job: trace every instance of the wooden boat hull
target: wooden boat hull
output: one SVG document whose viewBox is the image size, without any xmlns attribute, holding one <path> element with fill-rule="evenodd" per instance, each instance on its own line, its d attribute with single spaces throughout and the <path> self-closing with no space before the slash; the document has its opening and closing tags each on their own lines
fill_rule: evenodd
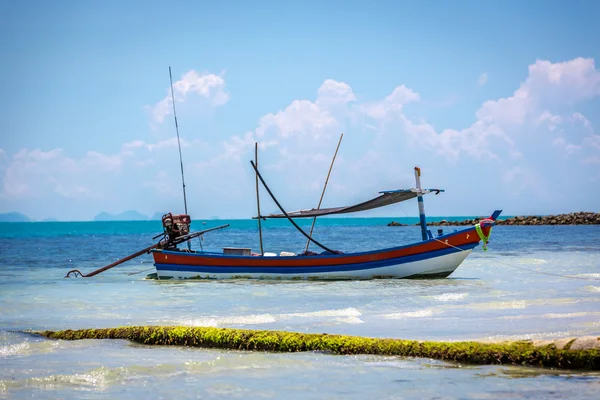
<svg viewBox="0 0 600 400">
<path fill-rule="evenodd" d="M 260 279 L 311 279 L 320 280 L 394 278 L 443 278 L 451 274 L 464 260 L 479 243 L 480 239 L 474 227 L 466 229 L 410 245 L 366 252 L 343 254 L 331 254 L 312 256 L 235 256 L 212 252 L 190 252 L 182 250 L 152 250 L 158 279 L 239 279 L 243 278 Z"/>
</svg>

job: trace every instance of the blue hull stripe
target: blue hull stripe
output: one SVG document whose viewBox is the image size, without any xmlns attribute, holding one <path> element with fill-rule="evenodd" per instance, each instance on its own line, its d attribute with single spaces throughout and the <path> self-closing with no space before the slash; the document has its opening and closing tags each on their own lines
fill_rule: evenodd
<svg viewBox="0 0 600 400">
<path fill-rule="evenodd" d="M 408 256 L 364 263 L 358 263 L 352 264 L 303 267 L 296 267 L 278 266 L 274 267 L 260 266 L 253 267 L 225 266 L 208 266 L 169 264 L 155 264 L 157 271 L 180 271 L 204 273 L 225 273 L 232 274 L 241 273 L 299 274 L 310 273 L 326 273 L 365 270 L 414 262 L 442 256 L 458 252 L 458 250 L 454 248 L 445 249 Z M 479 244 L 477 243 L 460 246 L 461 250 L 471 250 Z"/>
<path fill-rule="evenodd" d="M 172 254 L 181 257 L 190 257 L 194 258 L 200 256 L 217 258 L 221 259 L 226 257 L 234 259 L 246 259 L 252 256 L 243 256 L 225 255 L 219 252 L 206 252 L 190 253 L 175 251 L 154 249 L 150 252 L 159 252 L 166 255 Z M 414 243 L 407 245 L 377 250 L 353 253 L 346 253 L 342 256 L 361 256 L 365 255 L 385 253 L 392 251 L 401 250 L 411 248 L 417 248 L 435 240 L 430 239 L 422 242 Z M 470 227 L 465 229 L 440 236 L 434 238 L 438 241 L 444 241 L 453 237 L 466 233 L 472 233 L 476 235 L 475 227 Z M 339 255 L 329 254 L 321 255 L 310 256 L 310 258 L 316 260 L 320 259 L 341 257 Z M 457 246 L 463 248 L 468 249 L 471 244 L 467 245 Z M 478 245 L 479 242 L 472 244 L 472 248 Z"/>
</svg>

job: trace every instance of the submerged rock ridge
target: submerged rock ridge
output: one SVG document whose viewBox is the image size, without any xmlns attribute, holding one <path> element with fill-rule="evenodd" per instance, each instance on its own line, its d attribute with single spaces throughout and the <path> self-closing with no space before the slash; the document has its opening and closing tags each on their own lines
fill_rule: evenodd
<svg viewBox="0 0 600 400">
<path fill-rule="evenodd" d="M 338 335 L 299 333 L 293 332 L 200 327 L 159 326 L 130 326 L 117 328 L 30 332 L 52 339 L 72 340 L 89 339 L 124 339 L 147 345 L 168 345 L 255 351 L 286 352 L 322 351 L 341 355 L 359 354 L 392 355 L 411 357 L 420 357 L 472 364 L 503 364 L 568 369 L 600 370 L 600 338 L 593 337 L 570 338 L 555 340 L 533 341 L 529 340 L 502 342 L 441 342 L 362 337 Z"/>
<path fill-rule="evenodd" d="M 573 213 L 544 216 L 518 216 L 505 219 L 496 220 L 496 225 L 589 225 L 600 224 L 600 213 L 588 212 L 577 212 Z M 437 222 L 430 222 L 426 224 L 429 226 L 461 226 L 474 225 L 486 217 L 482 217 L 474 219 L 469 219 L 461 221 L 450 221 L 444 220 Z M 386 226 L 404 226 L 406 225 L 393 221 Z"/>
</svg>

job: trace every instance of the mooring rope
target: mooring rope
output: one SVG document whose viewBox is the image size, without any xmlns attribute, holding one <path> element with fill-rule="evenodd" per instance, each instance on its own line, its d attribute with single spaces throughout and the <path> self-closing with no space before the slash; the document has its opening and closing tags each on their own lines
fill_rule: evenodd
<svg viewBox="0 0 600 400">
<path fill-rule="evenodd" d="M 535 270 L 503 262 L 491 257 L 485 257 L 486 259 L 490 259 L 498 263 L 511 267 L 539 274 L 552 276 L 571 279 L 588 280 L 596 281 L 600 281 L 600 279 L 591 277 L 583 277 L 564 275 Z M 460 251 L 468 251 L 437 239 L 433 238 L 434 240 L 439 242 L 445 245 L 456 249 Z"/>
<path fill-rule="evenodd" d="M 571 279 L 587 280 L 600 281 L 600 279 L 591 277 L 584 277 L 565 275 L 557 274 L 541 271 L 539 271 L 527 268 L 514 265 L 500 261 L 496 259 L 492 259 L 498 263 L 511 267 L 539 274 L 552 276 Z"/>
<path fill-rule="evenodd" d="M 131 273 L 127 273 L 128 277 L 129 276 L 141 273 L 150 271 L 156 268 L 154 267 L 144 270 L 133 272 Z"/>
<path fill-rule="evenodd" d="M 459 250 L 460 251 L 468 251 L 456 246 L 450 244 L 443 241 L 439 240 L 435 238 L 432 239 L 436 241 L 437 241 L 443 244 L 448 246 Z"/>
</svg>

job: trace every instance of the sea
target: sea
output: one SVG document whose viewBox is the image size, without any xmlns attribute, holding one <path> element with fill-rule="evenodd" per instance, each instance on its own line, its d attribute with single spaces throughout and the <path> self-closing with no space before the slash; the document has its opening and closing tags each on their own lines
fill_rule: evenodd
<svg viewBox="0 0 600 400">
<path fill-rule="evenodd" d="M 478 366 L 430 359 L 365 355 L 337 355 L 319 352 L 289 353 L 285 354 L 163 346 L 146 346 L 123 340 L 55 341 L 32 335 L 27 331 L 114 327 L 133 325 L 185 325 L 337 334 L 438 341 L 548 339 L 589 335 L 600 336 L 600 226 L 494 226 L 487 253 L 479 246 L 449 278 L 432 280 L 305 281 L 232 280 L 228 281 L 161 281 L 145 279 L 153 270 L 151 255 L 145 255 L 90 278 L 64 278 L 72 268 L 88 273 L 154 243 L 151 238 L 162 231 L 160 220 L 130 222 L 62 222 L 0 223 L 0 398 L 85 399 L 171 399 L 175 398 L 312 399 L 591 399 L 600 396 L 600 372 L 543 369 L 523 366 Z M 323 218 L 317 221 L 314 236 L 329 247 L 347 252 L 389 247 L 420 241 L 420 230 L 414 218 Z M 218 251 L 224 247 L 260 247 L 256 220 L 198 220 L 193 222 L 193 231 L 229 224 L 228 228 L 211 232 L 192 242 L 193 247 Z M 264 251 L 303 251 L 307 240 L 285 221 L 271 220 L 263 222 Z M 411 226 L 387 227 L 392 219 Z M 460 228 L 443 226 L 445 233 Z"/>
</svg>

